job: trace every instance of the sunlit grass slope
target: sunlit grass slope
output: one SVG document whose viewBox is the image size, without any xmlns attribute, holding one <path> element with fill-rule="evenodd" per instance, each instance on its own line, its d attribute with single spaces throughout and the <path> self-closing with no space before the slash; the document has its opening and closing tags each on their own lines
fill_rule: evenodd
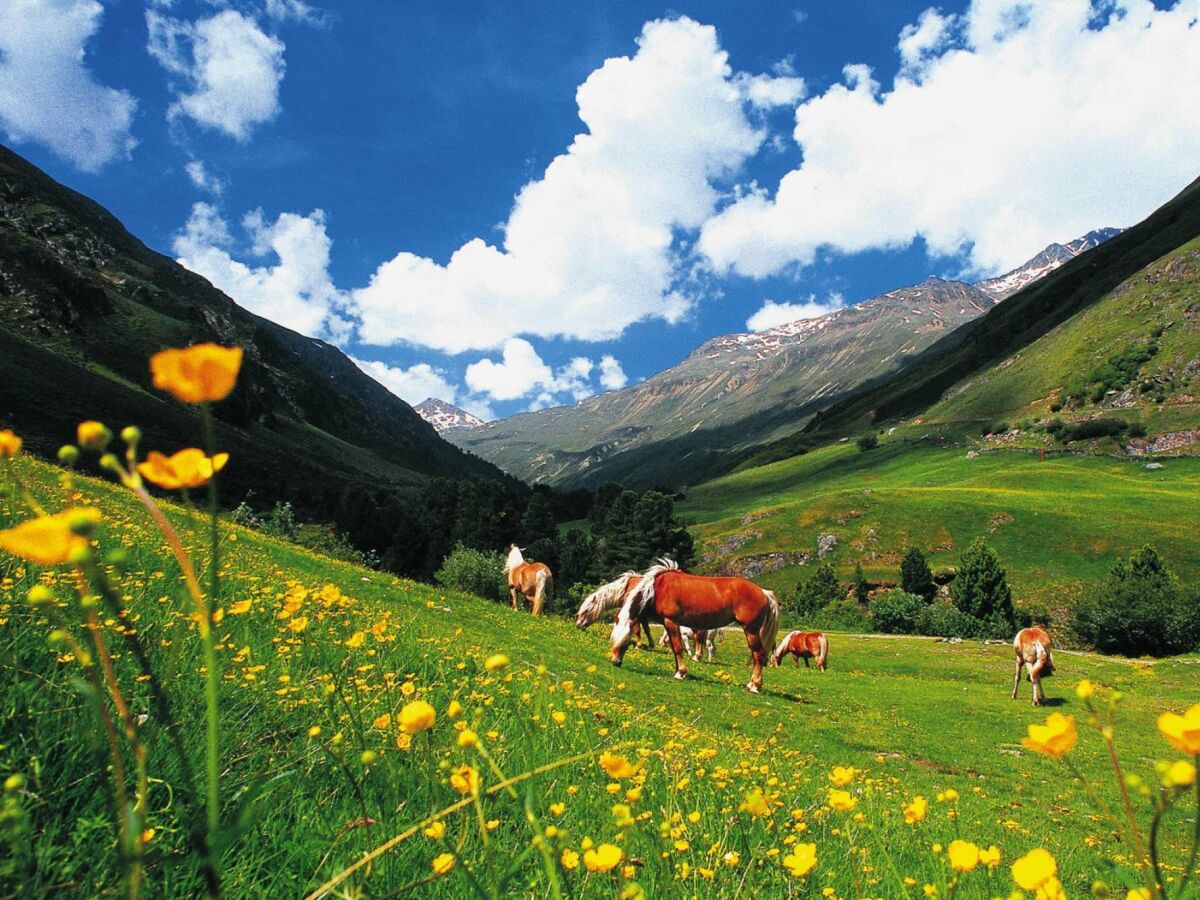
<svg viewBox="0 0 1200 900">
<path fill-rule="evenodd" d="M 815 552 L 819 534 L 833 534 L 838 540 L 830 558 L 845 579 L 859 560 L 868 578 L 897 580 L 900 558 L 912 543 L 927 549 L 934 569 L 956 565 L 959 554 L 975 536 L 985 535 L 1005 566 L 1017 605 L 1036 602 L 1056 611 L 1103 578 L 1115 561 L 1148 543 L 1154 545 L 1183 578 L 1200 576 L 1194 524 L 1200 514 L 1200 459 L 1166 459 L 1161 470 L 1147 470 L 1142 462 L 1063 454 L 1042 458 L 1031 452 L 987 452 L 969 459 L 964 449 L 936 449 L 923 442 L 886 441 L 873 451 L 861 452 L 852 444 L 835 445 L 798 457 L 724 477 L 693 489 L 679 511 L 693 526 L 701 555 L 746 538 L 730 555 L 735 557 L 775 552 Z M 790 590 L 812 567 L 791 566 L 760 578 L 765 585 Z"/>
<path fill-rule="evenodd" d="M 1027 751 L 1019 738 L 1046 713 L 1009 700 L 1011 652 L 1005 647 L 832 636 L 831 671 L 769 670 L 763 695 L 747 694 L 745 646 L 727 635 L 716 663 L 693 664 L 693 679 L 675 682 L 667 654 L 633 651 L 619 671 L 607 663 L 604 627 L 583 634 L 562 618 L 536 620 L 502 606 L 340 564 L 232 527 L 225 534 L 220 622 L 222 819 L 244 812 L 246 830 L 220 858 L 223 886 L 228 896 L 299 896 L 316 889 L 373 850 L 462 798 L 451 778 L 464 763 L 479 770 L 484 793 L 479 802 L 445 815 L 445 833 L 419 828 L 341 882 L 338 895 L 389 896 L 413 887 L 420 896 L 514 895 L 631 896 L 697 896 L 924 896 L 925 884 L 945 893 L 953 876 L 944 848 L 957 837 L 1000 849 L 1002 862 L 961 874 L 956 896 L 1006 896 L 1013 888 L 1010 863 L 1034 847 L 1049 849 L 1068 893 L 1087 891 L 1095 879 L 1133 886 L 1132 853 L 1059 761 Z M 51 892 L 91 895 L 119 892 L 112 793 L 90 703 L 79 691 L 79 668 L 60 645 L 48 645 L 49 623 L 24 600 L 37 581 L 55 588 L 66 620 L 74 617 L 65 573 L 33 570 L 5 556 L 0 561 L 0 775 L 24 774 L 25 786 L 4 796 L 29 818 L 4 819 L 5 895 Z M 150 648 L 198 770 L 204 740 L 200 645 L 179 576 L 144 514 L 114 487 L 86 480 L 78 500 L 104 510 L 101 545 L 128 547 L 130 568 L 120 581 L 127 616 L 106 623 L 118 670 L 149 746 L 147 896 L 194 896 L 202 890 L 185 834 L 198 793 L 185 783 L 117 630 L 132 627 Z M 1177 758 L 1154 728 L 1157 713 L 1197 702 L 1196 666 L 1179 659 L 1146 666 L 1064 653 L 1048 689 L 1058 711 L 1079 716 L 1080 741 L 1070 758 L 1114 804 L 1102 744 L 1070 688 L 1081 677 L 1126 695 L 1118 709 L 1117 744 L 1128 766 L 1154 784 L 1154 760 Z M 904 490 L 905 477 L 885 467 L 855 476 L 857 458 L 837 451 L 798 462 L 845 468 L 843 490 L 864 500 Z M 1164 830 L 1163 853 L 1177 879 L 1191 819 L 1175 811 Z M 410 739 L 397 727 L 400 710 L 417 698 L 433 705 L 437 723 Z M 52 468 L 18 457 L 46 504 L 62 504 Z M 734 514 L 736 483 L 694 497 L 691 509 Z M 848 811 L 830 809 L 831 769 L 852 765 Z M 929 455 L 924 477 L 970 492 L 970 479 L 936 474 L 955 465 L 950 456 Z M 1142 477 L 1092 461 L 1082 484 Z M 810 503 L 791 476 L 777 473 L 779 502 Z M 1190 483 L 1170 471 L 1152 483 L 1166 503 Z M 925 820 L 906 825 L 902 809 L 919 795 L 930 801 Z M 171 515 L 199 549 L 205 531 L 178 508 Z M 545 769 L 505 791 L 489 793 L 502 779 Z M 615 778 L 597 764 L 604 750 L 614 750 L 629 766 L 610 761 Z M 816 865 L 800 876 L 805 864 L 797 846 L 815 844 Z M 1009 485 L 1014 496 L 1026 496 L 1029 474 Z M 991 509 L 963 504 L 963 523 Z M 469 729 L 497 766 L 470 745 Z M 14 511 L 0 504 L 5 526 Z"/>
</svg>

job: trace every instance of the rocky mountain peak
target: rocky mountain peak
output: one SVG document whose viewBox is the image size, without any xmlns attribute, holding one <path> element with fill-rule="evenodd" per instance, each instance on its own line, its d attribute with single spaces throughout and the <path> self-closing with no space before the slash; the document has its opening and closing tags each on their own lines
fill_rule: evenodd
<svg viewBox="0 0 1200 900">
<path fill-rule="evenodd" d="M 431 397 L 414 407 L 415 411 L 423 418 L 432 425 L 439 434 L 456 429 L 471 429 L 479 427 L 484 424 L 483 420 L 450 403 Z"/>
</svg>

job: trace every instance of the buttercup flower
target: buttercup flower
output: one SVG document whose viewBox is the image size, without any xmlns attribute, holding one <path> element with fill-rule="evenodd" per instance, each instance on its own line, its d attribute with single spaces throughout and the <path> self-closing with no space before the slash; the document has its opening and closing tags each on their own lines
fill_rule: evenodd
<svg viewBox="0 0 1200 900">
<path fill-rule="evenodd" d="M 635 770 L 624 756 L 606 751 L 599 756 L 599 764 L 611 778 L 618 779 L 626 778 L 632 775 Z"/>
<path fill-rule="evenodd" d="M 22 439 L 9 429 L 0 430 L 0 457 L 11 459 L 20 451 L 22 444 Z"/>
<path fill-rule="evenodd" d="M 926 817 L 928 806 L 927 800 L 922 796 L 916 796 L 910 803 L 903 807 L 903 811 L 905 822 L 911 825 L 923 821 Z"/>
<path fill-rule="evenodd" d="M 89 547 L 87 539 L 78 533 L 80 523 L 89 524 L 93 528 L 100 518 L 99 512 L 90 508 L 83 508 L 35 518 L 0 532 L 0 548 L 34 563 L 42 565 L 57 565 L 69 562 L 74 554 Z"/>
<path fill-rule="evenodd" d="M 795 845 L 790 853 L 782 858 L 782 864 L 794 877 L 806 877 L 817 864 L 816 843 L 804 843 Z"/>
<path fill-rule="evenodd" d="M 1018 886 L 1026 890 L 1036 890 L 1044 886 L 1053 878 L 1056 882 L 1057 865 L 1053 856 L 1043 848 L 1036 848 L 1015 861 L 1012 866 L 1012 875 Z"/>
<path fill-rule="evenodd" d="M 585 866 L 591 871 L 603 873 L 612 870 L 620 863 L 624 855 L 620 848 L 610 843 L 602 843 L 596 847 L 586 850 L 583 857 Z"/>
<path fill-rule="evenodd" d="M 446 828 L 444 820 L 438 820 L 433 822 L 423 830 L 425 835 L 431 839 L 438 840 L 444 836 Z"/>
<path fill-rule="evenodd" d="M 450 777 L 450 783 L 453 788 L 463 794 L 474 794 L 478 792 L 480 781 L 477 770 L 468 765 L 464 764 L 454 770 Z"/>
<path fill-rule="evenodd" d="M 1089 680 L 1085 679 L 1079 682 L 1075 688 L 1075 692 L 1078 698 L 1082 700 L 1086 700 L 1093 696 L 1094 692 L 1094 686 Z"/>
<path fill-rule="evenodd" d="M 1200 704 L 1195 704 L 1183 715 L 1168 712 L 1160 715 L 1157 720 L 1158 728 L 1165 739 L 1175 748 L 1188 755 L 1200 754 Z"/>
<path fill-rule="evenodd" d="M 986 849 L 979 849 L 978 854 L 979 862 L 991 868 L 997 867 L 1001 860 L 1001 851 L 996 845 L 992 845 Z"/>
<path fill-rule="evenodd" d="M 207 483 L 215 473 L 221 470 L 229 459 L 229 453 L 217 453 L 211 458 L 206 456 L 202 450 L 195 448 L 187 448 L 176 453 L 169 457 L 155 451 L 149 453 L 146 461 L 137 465 L 137 471 L 145 478 L 161 488 L 169 490 L 198 488 Z"/>
<path fill-rule="evenodd" d="M 838 787 L 843 787 L 852 782 L 857 772 L 854 767 L 839 766 L 834 767 L 829 775 L 829 779 Z"/>
<path fill-rule="evenodd" d="M 858 801 L 848 791 L 842 790 L 830 790 L 828 800 L 828 805 L 833 809 L 844 812 L 852 810 L 856 806 Z"/>
<path fill-rule="evenodd" d="M 417 700 L 406 704 L 399 713 L 399 722 L 401 730 L 407 734 L 414 735 L 429 729 L 436 723 L 436 710 L 426 701 Z"/>
<path fill-rule="evenodd" d="M 108 445 L 112 438 L 112 432 L 102 423 L 91 419 L 80 423 L 77 427 L 77 442 L 80 447 L 95 451 L 103 451 Z"/>
<path fill-rule="evenodd" d="M 243 355 L 241 347 L 223 347 L 213 343 L 201 343 L 185 349 L 168 349 L 151 356 L 150 365 L 154 387 L 170 393 L 181 401 L 194 404 L 221 401 L 231 392 L 236 382 Z"/>
<path fill-rule="evenodd" d="M 971 871 L 977 866 L 980 860 L 980 848 L 972 842 L 956 839 L 948 845 L 947 852 L 951 867 L 956 871 L 964 873 Z"/>
<path fill-rule="evenodd" d="M 747 792 L 743 801 L 739 806 L 739 811 L 745 811 L 756 817 L 765 816 L 770 814 L 770 808 L 761 790 L 757 788 L 755 788 Z"/>
<path fill-rule="evenodd" d="M 454 854 L 446 852 L 441 854 L 434 859 L 431 864 L 433 872 L 438 876 L 442 876 L 449 873 L 454 868 L 456 860 Z"/>
<path fill-rule="evenodd" d="M 578 867 L 580 860 L 579 853 L 568 848 L 563 850 L 560 859 L 561 864 L 565 870 L 573 870 Z"/>
<path fill-rule="evenodd" d="M 507 666 L 510 661 L 507 655 L 503 654 L 494 654 L 486 659 L 484 664 L 486 671 L 497 671 Z"/>
<path fill-rule="evenodd" d="M 1059 758 L 1076 746 L 1077 737 L 1074 717 L 1052 712 L 1044 724 L 1029 724 L 1028 729 L 1028 736 L 1022 740 L 1023 745 L 1032 750 Z"/>
<path fill-rule="evenodd" d="M 1196 781 L 1196 768 L 1194 764 L 1185 760 L 1180 760 L 1171 765 L 1165 775 L 1165 781 L 1174 786 L 1181 787 L 1188 787 Z"/>
</svg>

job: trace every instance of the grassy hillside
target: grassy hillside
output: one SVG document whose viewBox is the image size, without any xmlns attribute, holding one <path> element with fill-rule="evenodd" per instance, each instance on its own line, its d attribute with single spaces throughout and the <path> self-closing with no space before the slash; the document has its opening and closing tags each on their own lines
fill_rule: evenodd
<svg viewBox="0 0 1200 900">
<path fill-rule="evenodd" d="M 1200 459 L 1168 459 L 1161 470 L 1146 470 L 1141 462 L 1057 453 L 1041 460 L 1036 453 L 994 450 L 969 459 L 965 449 L 928 446 L 936 441 L 890 440 L 865 454 L 849 442 L 727 476 L 693 489 L 678 511 L 685 520 L 695 523 L 698 552 L 707 568 L 744 566 L 747 558 L 770 553 L 804 552 L 815 556 L 819 534 L 833 534 L 838 541 L 830 557 L 844 579 L 859 560 L 868 578 L 896 581 L 900 557 L 912 543 L 927 549 L 934 569 L 956 565 L 960 553 L 976 535 L 985 535 L 1005 566 L 1016 604 L 1060 611 L 1076 596 L 1101 580 L 1116 560 L 1147 543 L 1154 544 L 1184 578 L 1200 577 L 1193 524 L 1200 512 Z M 760 577 L 764 584 L 789 591 L 812 567 L 791 565 Z"/>
<path fill-rule="evenodd" d="M 1068 893 L 1085 892 L 1098 877 L 1121 889 L 1136 884 L 1130 852 L 1063 764 L 1023 749 L 1019 738 L 1046 713 L 1009 700 L 1010 652 L 1006 647 L 833 635 L 830 671 L 769 670 L 763 695 L 745 693 L 745 653 L 729 635 L 716 663 L 695 664 L 689 682 L 674 682 L 665 653 L 631 652 L 622 670 L 608 665 L 603 628 L 580 634 L 567 620 L 530 618 L 499 605 L 349 567 L 232 527 L 224 528 L 219 623 L 221 805 L 224 823 L 240 818 L 245 829 L 220 855 L 223 886 L 230 897 L 307 894 L 387 842 L 389 849 L 350 875 L 336 890 L 380 897 L 417 889 L 422 896 L 509 895 L 636 896 L 631 883 L 651 897 L 744 895 L 924 896 L 925 884 L 944 895 L 953 877 L 944 848 L 957 836 L 1000 850 L 1002 861 L 961 875 L 956 896 L 987 897 L 1011 892 L 1010 863 L 1034 847 L 1049 849 Z M 68 643 L 46 641 L 54 625 L 87 640 L 76 623 L 90 614 L 73 597 L 67 571 L 41 570 L 0 552 L 0 772 L 7 778 L 0 832 L 0 896 L 48 892 L 93 895 L 118 891 L 112 787 L 93 702 Z M 123 613 L 97 618 L 148 754 L 144 891 L 149 896 L 195 896 L 202 888 L 187 838 L 203 788 L 186 782 L 122 631 L 134 633 L 148 649 L 196 771 L 202 772 L 204 708 L 197 627 L 174 565 L 146 516 L 123 489 L 86 479 L 64 496 L 53 468 L 18 456 L 18 472 L 53 509 L 69 498 L 102 509 L 101 546 L 127 549 L 117 577 Z M 1154 716 L 1198 701 L 1193 660 L 1167 660 L 1152 666 L 1064 653 L 1048 688 L 1058 711 L 1079 716 L 1079 745 L 1069 757 L 1112 805 L 1103 747 L 1070 687 L 1082 677 L 1125 695 L 1118 709 L 1117 746 L 1130 769 L 1154 783 L 1154 760 L 1177 758 L 1155 731 Z M 864 499 L 901 490 L 896 473 L 854 475 L 859 458 L 840 449 L 802 459 L 809 468 L 840 468 Z M 1178 879 L 1194 812 L 1171 813 L 1160 840 L 1171 880 Z M 445 833 L 426 832 L 430 818 L 461 799 L 450 778 L 463 763 L 478 768 L 482 797 L 444 814 Z M 417 698 L 433 705 L 437 724 L 409 739 L 396 727 L 400 710 Z M 1197 476 L 1168 470 L 1152 477 L 1153 495 L 1169 509 Z M 205 530 L 191 512 L 173 507 L 171 515 L 204 571 Z M 573 856 L 592 844 L 612 844 L 624 859 L 610 872 L 592 871 Z M 833 766 L 856 767 L 847 789 L 857 808 L 843 812 L 829 806 Z M 733 512 L 737 480 L 693 498 L 693 510 Z M 1108 487 L 1143 476 L 1089 459 L 1088 482 Z M 790 875 L 781 862 L 812 842 L 818 864 L 805 876 Z M 746 489 L 784 491 L 796 475 L 760 470 Z M 55 591 L 58 605 L 33 609 L 25 597 L 35 583 Z M 919 795 L 930 801 L 925 820 L 906 825 L 901 808 Z M 613 747 L 631 766 L 611 777 L 596 762 Z M 929 480 L 955 464 L 948 453 L 923 458 Z M 0 503 L 0 526 L 27 515 L 11 496 Z M 446 852 L 455 855 L 454 869 L 441 877 L 430 866 Z M 502 778 L 533 772 L 509 792 L 496 789 Z"/>
<path fill-rule="evenodd" d="M 1200 389 L 1200 242 L 1198 238 L 1156 261 L 1097 302 L 1031 344 L 961 384 L 923 414 L 924 423 L 934 424 L 966 420 L 985 421 L 1001 418 L 1043 417 L 1060 410 L 1066 419 L 1099 414 L 1116 415 L 1143 422 L 1150 436 L 1200 426 L 1200 407 L 1195 398 Z M 1098 378 L 1105 363 L 1129 348 L 1153 348 L 1153 355 L 1144 362 L 1130 365 L 1131 379 L 1107 393 Z"/>
</svg>

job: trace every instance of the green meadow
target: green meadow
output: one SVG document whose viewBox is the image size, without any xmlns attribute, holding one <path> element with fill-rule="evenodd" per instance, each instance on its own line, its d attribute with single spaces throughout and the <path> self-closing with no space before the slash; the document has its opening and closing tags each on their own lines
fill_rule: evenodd
<svg viewBox="0 0 1200 900">
<path fill-rule="evenodd" d="M 970 459 L 965 448 L 930 447 L 928 441 L 884 440 L 878 448 L 862 453 L 851 443 L 830 446 L 797 457 L 726 476 L 692 489 L 678 511 L 693 527 L 699 554 L 710 568 L 742 556 L 797 551 L 815 555 L 819 534 L 833 534 L 838 541 L 830 557 L 843 578 L 860 562 L 868 578 L 896 581 L 900 558 L 913 543 L 925 549 L 935 570 L 956 565 L 961 550 L 975 537 L 984 534 L 1006 568 L 1016 605 L 1044 609 L 1057 619 L 1079 594 L 1102 580 L 1117 559 L 1151 543 L 1179 576 L 1190 580 L 1200 575 L 1193 524 L 1200 509 L 1200 458 L 1161 459 L 1162 469 L 1148 470 L 1142 461 L 1073 454 L 990 449 Z M 813 567 L 792 565 L 761 576 L 763 585 L 790 591 Z"/>
<path fill-rule="evenodd" d="M 1050 851 L 1067 894 L 1088 893 L 1098 879 L 1121 893 L 1141 883 L 1135 847 L 1106 813 L 1121 809 L 1105 746 L 1073 688 L 1085 677 L 1098 686 L 1092 705 L 1104 717 L 1115 696 L 1115 744 L 1124 766 L 1158 797 L 1155 762 L 1180 758 L 1156 732 L 1156 715 L 1198 702 L 1195 657 L 1146 664 L 1061 651 L 1047 710 L 1010 700 L 1012 650 L 1003 646 L 833 634 L 829 670 L 768 669 L 762 695 L 746 693 L 747 657 L 740 635 L 726 634 L 714 663 L 692 663 L 690 680 L 676 682 L 668 653 L 632 650 L 620 670 L 608 664 L 605 627 L 580 632 L 567 617 L 534 618 L 493 603 L 343 564 L 230 525 L 223 525 L 217 652 L 219 674 L 220 820 L 215 865 L 227 896 L 359 896 L 888 896 L 1007 896 L 1015 889 L 1010 865 L 1036 847 Z M 137 855 L 119 860 L 112 762 L 96 709 L 113 707 L 90 688 L 64 631 L 86 652 L 92 645 L 70 572 L 0 556 L 0 773 L 7 779 L 0 822 L 0 895 L 127 895 L 133 872 L 145 896 L 194 896 L 205 891 L 193 835 L 202 830 L 204 714 L 201 642 L 179 571 L 145 513 L 124 488 L 85 478 L 64 492 L 56 469 L 18 455 L 16 469 L 51 512 L 72 501 L 101 509 L 100 548 L 123 547 L 127 558 L 107 568 L 121 602 L 96 618 L 146 754 L 146 791 L 130 791 L 141 833 Z M 1104 461 L 971 460 L 948 450 L 888 457 L 886 444 L 875 457 L 840 448 L 742 475 L 693 493 L 688 512 L 728 530 L 750 492 L 769 491 L 776 517 L 810 515 L 814 531 L 859 508 L 840 549 L 870 520 L 959 539 L 1003 508 L 1017 520 L 993 535 L 1019 586 L 1032 583 L 1034 563 L 1019 565 L 1006 530 L 1033 529 L 1051 546 L 1032 550 L 1046 570 L 1078 539 L 1077 557 L 1120 550 L 1117 526 L 1089 537 L 1068 527 L 1101 510 L 1125 509 L 1127 527 L 1184 510 L 1197 470 L 1181 464 L 1154 474 Z M 1031 752 L 1020 739 L 1050 711 L 1076 716 L 1079 738 L 1064 761 Z M 1171 887 L 1182 877 L 1195 816 L 1187 794 L 1165 820 L 1159 844 Z M 166 507 L 203 572 L 208 535 L 199 512 Z M 955 838 L 1000 851 L 999 862 L 955 873 L 946 851 Z M 170 729 L 128 641 L 137 637 L 170 701 Z M 418 700 L 433 706 L 433 725 L 408 735 L 399 725 L 404 709 Z M 1182 520 L 1149 536 L 1182 568 L 1183 529 Z M 1080 491 L 1077 512 L 1051 501 L 1052 483 Z M 54 592 L 54 606 L 31 608 L 26 595 L 38 583 Z M 29 514 L 11 495 L 0 506 L 4 527 Z M 1135 787 L 1132 800 L 1144 834 L 1151 806 Z M 903 811 L 921 796 L 929 803 L 923 819 L 908 824 Z M 121 738 L 119 754 L 132 784 L 133 742 Z M 1077 559 L 1060 564 L 1082 581 L 1094 570 Z M 171 730 L 180 738 L 190 779 L 172 747 Z M 462 778 L 478 773 L 478 797 Z M 974 487 L 986 471 L 996 487 Z"/>
</svg>

